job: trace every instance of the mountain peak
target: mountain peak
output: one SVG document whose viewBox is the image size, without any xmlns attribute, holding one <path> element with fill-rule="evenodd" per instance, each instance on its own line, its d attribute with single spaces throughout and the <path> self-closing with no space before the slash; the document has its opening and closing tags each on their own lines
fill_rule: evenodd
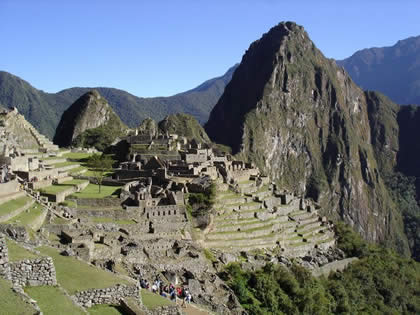
<svg viewBox="0 0 420 315">
<path fill-rule="evenodd" d="M 370 127 L 365 94 L 335 62 L 325 57 L 315 46 L 303 28 L 292 22 L 285 22 L 277 25 L 250 46 L 220 99 L 212 111 L 205 128 L 212 141 L 232 147 L 233 153 L 249 162 L 253 162 L 278 185 L 316 200 L 328 214 L 336 213 L 352 225 L 356 225 L 365 237 L 372 240 L 384 240 L 389 229 L 379 224 L 374 226 L 369 224 L 376 214 L 384 220 L 388 217 L 392 204 L 377 170 L 378 166 L 371 143 Z M 389 207 L 383 207 L 386 202 Z"/>
<path fill-rule="evenodd" d="M 128 128 L 121 122 L 120 119 L 105 99 L 95 90 L 91 90 L 83 95 L 66 110 L 63 114 L 54 137 L 54 142 L 61 146 L 68 146 L 76 144 L 84 146 L 83 135 L 85 131 L 99 128 L 100 127 L 106 128 L 109 134 L 119 134 Z M 112 142 L 113 139 L 107 142 Z"/>
</svg>

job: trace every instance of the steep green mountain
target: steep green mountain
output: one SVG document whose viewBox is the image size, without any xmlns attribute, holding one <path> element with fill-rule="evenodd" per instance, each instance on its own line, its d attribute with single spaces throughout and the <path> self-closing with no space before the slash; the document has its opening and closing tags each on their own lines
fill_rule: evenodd
<svg viewBox="0 0 420 315">
<path fill-rule="evenodd" d="M 88 92 L 82 96 L 64 112 L 56 131 L 54 138 L 54 143 L 64 147 L 72 145 L 86 147 L 95 146 L 97 149 L 102 150 L 113 142 L 119 137 L 125 135 L 127 128 L 118 117 L 104 98 L 95 90 Z"/>
<path fill-rule="evenodd" d="M 14 107 L 18 108 L 19 112 L 24 115 L 27 120 L 40 132 L 50 137 L 54 135 L 55 130 L 62 113 L 72 102 L 58 95 L 45 93 L 32 87 L 29 83 L 9 73 L 0 71 L 0 103 L 5 107 Z"/>
<path fill-rule="evenodd" d="M 120 117 L 124 123 L 131 127 L 138 126 L 145 118 L 150 117 L 158 121 L 170 114 L 182 112 L 192 115 L 202 123 L 207 121 L 209 113 L 223 92 L 225 86 L 230 80 L 236 65 L 226 72 L 223 76 L 209 80 L 194 89 L 168 97 L 141 98 L 124 91 L 112 88 L 70 88 L 54 94 L 44 92 L 36 89 L 25 81 L 9 73 L 0 71 L 0 103 L 6 107 L 14 106 L 42 133 L 52 138 L 59 121 L 63 112 L 82 95 L 93 89 L 97 90 L 109 103 L 113 109 Z"/>
<path fill-rule="evenodd" d="M 199 143 L 209 143 L 211 142 L 208 136 L 202 126 L 198 122 L 195 118 L 190 115 L 186 114 L 174 114 L 166 117 L 158 123 L 159 128 L 163 133 L 176 134 L 192 139 L 196 139 Z"/>
<path fill-rule="evenodd" d="M 373 96 L 364 93 L 334 61 L 325 58 L 310 39 L 302 27 L 290 22 L 278 24 L 250 46 L 220 99 L 212 111 L 205 128 L 212 141 L 230 146 L 235 154 L 256 164 L 282 187 L 314 199 L 322 207 L 322 211 L 332 217 L 344 219 L 368 240 L 390 243 L 404 253 L 408 252 L 407 239 L 403 232 L 402 215 L 397 209 L 380 173 L 384 163 L 377 157 L 383 139 L 378 135 L 372 135 L 368 104 Z M 372 140 L 375 136 L 380 142 L 372 146 Z"/>
<path fill-rule="evenodd" d="M 355 82 L 364 89 L 380 91 L 399 104 L 415 104 L 420 105 L 420 36 L 398 41 L 394 46 L 390 47 L 373 48 L 360 50 L 355 53 L 350 57 L 336 62 L 344 67 Z"/>
</svg>

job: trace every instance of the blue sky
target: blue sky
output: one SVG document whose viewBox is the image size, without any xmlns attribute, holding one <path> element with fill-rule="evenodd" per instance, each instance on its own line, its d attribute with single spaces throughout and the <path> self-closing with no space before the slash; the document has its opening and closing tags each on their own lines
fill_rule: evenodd
<svg viewBox="0 0 420 315">
<path fill-rule="evenodd" d="M 232 0 L 228 1 L 174 0 L 133 1 L 83 0 L 62 1 L 44 0 L 0 0 L 0 70 L 10 72 L 30 82 L 34 87 L 49 92 L 55 92 L 72 86 L 103 86 L 123 89 L 138 96 L 160 96 L 171 95 L 194 87 L 207 79 L 221 75 L 231 66 L 240 60 L 250 43 L 281 21 L 291 20 L 303 25 L 316 45 L 328 58 L 343 59 L 361 48 L 388 46 L 403 38 L 420 35 L 420 1 L 414 0 L 314 1 Z"/>
</svg>

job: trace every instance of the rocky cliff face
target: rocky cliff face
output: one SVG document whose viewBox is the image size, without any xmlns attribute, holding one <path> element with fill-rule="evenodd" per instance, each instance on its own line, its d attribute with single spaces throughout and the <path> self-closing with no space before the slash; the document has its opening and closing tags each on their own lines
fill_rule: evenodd
<svg viewBox="0 0 420 315">
<path fill-rule="evenodd" d="M 368 240 L 381 241 L 399 238 L 402 243 L 406 243 L 405 237 L 398 237 L 396 231 L 401 222 L 381 177 L 372 142 L 372 136 L 367 103 L 372 101 L 333 60 L 326 59 L 311 41 L 302 27 L 290 22 L 278 24 L 250 46 L 219 101 L 211 113 L 206 130 L 212 140 L 230 146 L 237 155 L 256 164 L 275 181 L 285 188 L 312 198 L 320 204 L 326 213 L 333 217 L 340 217 L 352 225 Z"/>
<path fill-rule="evenodd" d="M 111 135 L 115 137 L 122 134 L 127 128 L 121 121 L 120 119 L 114 112 L 105 99 L 95 90 L 93 90 L 83 95 L 64 112 L 62 116 L 54 137 L 54 143 L 55 143 L 61 146 L 71 146 L 77 138 L 83 136 L 85 131 L 102 127 L 107 136 Z"/>
</svg>

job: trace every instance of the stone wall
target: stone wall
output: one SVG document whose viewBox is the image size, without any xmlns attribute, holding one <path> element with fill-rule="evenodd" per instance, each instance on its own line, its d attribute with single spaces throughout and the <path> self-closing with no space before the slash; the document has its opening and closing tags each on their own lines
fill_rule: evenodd
<svg viewBox="0 0 420 315">
<path fill-rule="evenodd" d="M 145 314 L 150 315 L 180 315 L 185 314 L 185 313 L 180 306 L 176 305 L 172 306 L 167 306 L 156 308 L 155 309 L 146 311 Z"/>
<path fill-rule="evenodd" d="M 5 183 L 0 183 L 0 197 L 4 195 L 6 195 L 20 191 L 19 190 L 19 184 L 17 180 L 13 180 Z"/>
<path fill-rule="evenodd" d="M 29 235 L 25 227 L 21 226 L 15 226 L 11 224 L 0 224 L 0 233 L 3 233 L 13 239 L 17 241 L 19 241 L 24 242 L 29 240 Z"/>
<path fill-rule="evenodd" d="M 121 207 L 121 200 L 118 198 L 82 198 L 78 199 L 75 199 L 76 202 L 78 207 L 83 207 L 102 208 L 116 208 Z"/>
<path fill-rule="evenodd" d="M 56 277 L 56 273 L 52 258 L 50 257 L 42 257 L 40 258 L 30 259 L 32 260 L 27 259 L 14 263 L 10 263 L 10 269 L 11 279 L 13 283 L 22 286 L 30 286 L 53 285 L 57 285 Z"/>
<path fill-rule="evenodd" d="M 0 234 L 0 276 L 7 279 L 10 279 L 10 268 L 8 254 L 8 249 L 6 244 L 6 240 L 3 234 Z"/>
<path fill-rule="evenodd" d="M 35 182 L 32 182 L 28 183 L 28 186 L 29 188 L 34 190 L 43 188 L 44 187 L 51 186 L 52 184 L 52 180 L 50 179 L 46 179 L 48 180 L 43 180 Z"/>
<path fill-rule="evenodd" d="M 62 177 L 56 179 L 57 184 L 60 184 L 66 181 L 70 181 L 74 179 L 73 178 L 72 176 L 66 176 Z"/>
<path fill-rule="evenodd" d="M 97 304 L 111 304 L 118 305 L 121 299 L 128 297 L 133 297 L 139 300 L 139 287 L 136 285 L 122 285 L 118 284 L 112 287 L 101 289 L 92 289 L 84 291 L 79 292 L 72 296 L 73 300 L 84 307 L 90 307 Z"/>
<path fill-rule="evenodd" d="M 53 201 L 57 203 L 64 202 L 66 197 L 74 193 L 75 192 L 80 191 L 87 187 L 87 185 L 90 183 L 87 181 L 73 186 L 68 189 L 65 190 L 55 194 L 42 194 L 48 197 L 50 201 Z"/>
</svg>

